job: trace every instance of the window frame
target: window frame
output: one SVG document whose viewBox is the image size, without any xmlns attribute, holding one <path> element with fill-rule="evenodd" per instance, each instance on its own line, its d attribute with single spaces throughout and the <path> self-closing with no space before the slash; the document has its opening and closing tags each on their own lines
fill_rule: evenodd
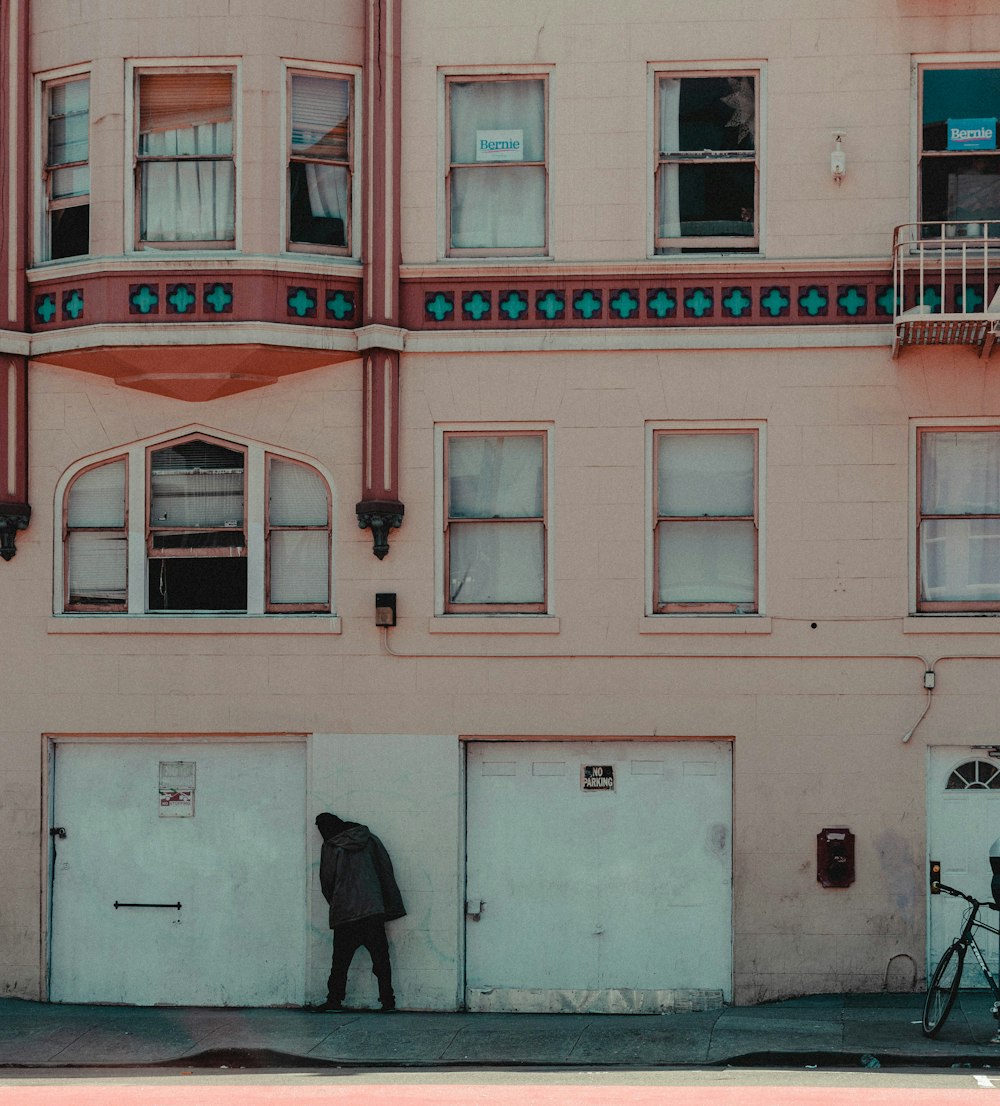
<svg viewBox="0 0 1000 1106">
<path fill-rule="evenodd" d="M 450 258 L 497 258 L 520 257 L 543 258 L 551 256 L 551 100 L 550 71 L 533 68 L 524 71 L 506 68 L 496 72 L 481 72 L 450 71 L 442 73 L 443 107 L 443 132 L 442 145 L 443 167 L 443 256 Z M 543 212 L 544 242 L 542 246 L 516 247 L 456 247 L 452 245 L 452 191 L 454 170 L 474 166 L 483 169 L 494 167 L 509 168 L 513 163 L 526 168 L 542 167 L 544 179 L 544 205 Z M 451 147 L 452 85 L 475 83 L 503 83 L 541 80 L 543 88 L 543 139 L 544 157 L 542 161 L 498 162 L 453 162 Z"/>
<path fill-rule="evenodd" d="M 131 618 L 236 618 L 306 614 L 334 615 L 335 611 L 333 530 L 335 513 L 335 489 L 329 474 L 315 460 L 296 453 L 277 450 L 240 436 L 224 436 L 198 426 L 144 440 L 77 462 L 66 470 L 55 488 L 57 516 L 62 518 L 61 531 L 56 533 L 54 614 L 59 615 L 100 614 Z M 151 458 L 157 451 L 195 439 L 243 454 L 244 548 L 240 554 L 247 562 L 246 609 L 151 609 L 148 599 L 151 552 Z M 77 531 L 122 533 L 126 541 L 126 600 L 121 605 L 71 603 L 69 587 L 69 534 Z M 327 602 L 283 602 L 271 600 L 271 533 L 326 530 Z M 280 525 L 270 523 L 270 464 L 274 460 L 299 466 L 321 479 L 326 496 L 327 520 L 325 525 Z M 69 494 L 77 481 L 88 472 L 118 462 L 125 462 L 125 504 L 124 527 L 68 527 Z M 156 550 L 156 558 L 213 556 L 213 551 L 188 550 L 174 551 Z"/>
<path fill-rule="evenodd" d="M 651 165 L 649 185 L 650 205 L 650 258 L 675 261 L 710 253 L 729 253 L 760 256 L 763 251 L 764 174 L 762 153 L 765 133 L 765 65 L 761 62 L 733 62 L 693 64 L 689 66 L 658 63 L 650 66 L 650 91 L 652 106 L 649 114 Z M 754 145 L 752 155 L 728 154 L 724 151 L 677 151 L 665 155 L 660 149 L 660 85 L 665 78 L 722 78 L 749 77 L 754 79 L 755 99 Z M 659 180 L 661 168 L 670 164 L 748 164 L 753 164 L 754 188 L 753 236 L 717 235 L 665 237 L 659 236 Z"/>
<path fill-rule="evenodd" d="M 64 598 L 63 611 L 70 613 L 124 613 L 128 603 L 130 566 L 129 549 L 130 471 L 128 453 L 118 453 L 78 468 L 67 483 L 62 495 L 62 536 L 60 544 L 62 551 L 62 594 Z M 125 579 L 126 599 L 124 604 L 72 602 L 71 597 L 70 577 L 71 559 L 69 552 L 70 537 L 74 533 L 102 533 L 120 536 L 126 543 Z M 120 462 L 124 463 L 124 495 L 123 526 L 70 526 L 68 519 L 70 494 L 78 481 L 95 470 Z"/>
<path fill-rule="evenodd" d="M 552 598 L 551 587 L 551 494 L 550 483 L 552 472 L 550 456 L 552 441 L 549 427 L 510 425 L 438 428 L 440 459 L 441 492 L 438 497 L 440 552 L 437 562 L 441 570 L 441 585 L 439 589 L 439 613 L 451 616 L 474 615 L 546 615 L 551 613 Z M 496 438 L 536 437 L 542 440 L 542 515 L 518 516 L 508 519 L 454 518 L 450 515 L 448 460 L 450 442 L 457 438 Z M 451 527 L 456 522 L 464 523 L 522 524 L 526 522 L 540 523 L 542 528 L 542 554 L 541 558 L 543 599 L 538 602 L 492 603 L 456 603 L 450 599 Z"/>
<path fill-rule="evenodd" d="M 361 164 L 358 136 L 362 134 L 361 71 L 357 67 L 325 65 L 284 60 L 284 109 L 282 118 L 284 159 L 281 193 L 284 216 L 284 252 L 298 254 L 304 253 L 352 259 L 359 259 L 361 234 L 360 205 L 362 190 L 359 180 Z M 291 193 L 290 178 L 292 162 L 316 161 L 323 164 L 342 164 L 334 160 L 307 158 L 292 152 L 293 112 L 292 82 L 297 76 L 326 78 L 347 81 L 350 87 L 350 100 L 347 172 L 349 196 L 344 229 L 347 245 L 343 247 L 293 241 L 291 237 Z"/>
<path fill-rule="evenodd" d="M 913 601 L 911 608 L 917 615 L 938 614 L 993 615 L 1000 613 L 1000 586 L 997 590 L 997 598 L 992 600 L 942 600 L 924 599 L 922 593 L 922 554 L 921 529 L 924 522 L 946 519 L 956 520 L 989 519 L 1000 520 L 1000 513 L 967 512 L 958 514 L 924 513 L 922 509 L 923 489 L 923 437 L 933 433 L 951 434 L 983 432 L 994 433 L 1000 436 L 1000 424 L 979 420 L 968 423 L 926 424 L 920 423 L 915 426 L 914 443 L 914 492 L 912 500 L 914 516 L 913 535 Z"/>
<path fill-rule="evenodd" d="M 91 207 L 92 191 L 92 178 L 86 194 L 54 200 L 51 194 L 53 168 L 72 168 L 84 165 L 91 169 L 92 74 L 89 68 L 73 67 L 68 69 L 37 75 L 35 81 L 35 147 L 36 215 L 34 225 L 33 255 L 36 263 L 61 264 L 90 256 L 90 232 L 88 211 L 88 240 L 86 253 L 52 258 L 52 241 L 51 218 L 53 212 L 79 206 Z M 88 82 L 87 130 L 88 134 L 88 156 L 86 161 L 68 162 L 53 166 L 49 161 L 51 114 L 51 92 L 54 88 L 84 80 Z"/>
<path fill-rule="evenodd" d="M 912 219 L 917 222 L 948 222 L 949 220 L 931 219 L 924 212 L 923 164 L 926 158 L 936 159 L 945 157 L 956 158 L 991 156 L 1000 159 L 1000 123 L 998 123 L 998 144 L 994 151 L 971 151 L 925 150 L 923 117 L 924 95 L 924 75 L 930 71 L 941 71 L 995 69 L 1000 71 L 1000 53 L 987 53 L 982 55 L 956 54 L 926 55 L 915 56 L 912 61 L 913 79 L 913 155 L 911 159 L 912 182 L 911 186 L 912 208 Z M 956 220 L 982 223 L 996 221 L 984 218 L 977 220 Z M 996 112 L 1000 118 L 1000 104 Z"/>
<path fill-rule="evenodd" d="M 762 576 L 764 540 L 763 515 L 763 453 L 765 429 L 763 424 L 743 422 L 729 425 L 658 424 L 650 427 L 649 480 L 650 484 L 649 575 L 649 613 L 662 616 L 715 615 L 758 617 L 764 613 L 763 581 Z M 752 603 L 711 601 L 703 602 L 660 602 L 660 523 L 672 521 L 690 523 L 727 521 L 752 522 L 754 530 L 754 551 L 753 562 L 754 596 Z M 754 442 L 753 506 L 751 514 L 684 516 L 659 515 L 659 442 L 669 436 L 730 436 L 738 434 L 750 435 Z"/>
<path fill-rule="evenodd" d="M 125 129 L 126 150 L 125 163 L 126 178 L 125 191 L 126 244 L 132 252 L 144 254 L 150 251 L 183 252 L 240 252 L 242 239 L 242 214 L 241 193 L 242 169 L 242 66 L 239 59 L 229 58 L 139 59 L 126 61 L 127 94 Z M 139 154 L 141 105 L 140 100 L 140 79 L 147 76 L 201 75 L 215 73 L 230 75 L 231 102 L 232 151 L 227 155 L 209 155 L 179 159 L 186 161 L 227 161 L 231 163 L 233 176 L 233 238 L 222 240 L 144 240 L 141 235 L 142 205 L 141 197 L 142 181 L 140 164 L 176 162 L 179 158 L 165 155 L 161 157 Z"/>
</svg>

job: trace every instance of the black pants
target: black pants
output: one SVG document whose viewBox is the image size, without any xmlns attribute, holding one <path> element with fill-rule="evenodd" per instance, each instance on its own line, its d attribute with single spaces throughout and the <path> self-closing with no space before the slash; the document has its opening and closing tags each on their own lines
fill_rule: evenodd
<svg viewBox="0 0 1000 1106">
<path fill-rule="evenodd" d="M 331 972 L 328 981 L 328 1001 L 339 1003 L 345 998 L 348 970 L 356 951 L 363 946 L 371 956 L 373 973 L 377 978 L 380 1003 L 384 1006 L 393 1006 L 395 1001 L 392 987 L 389 951 L 383 917 L 376 916 L 343 924 L 333 927 L 333 948 Z"/>
</svg>

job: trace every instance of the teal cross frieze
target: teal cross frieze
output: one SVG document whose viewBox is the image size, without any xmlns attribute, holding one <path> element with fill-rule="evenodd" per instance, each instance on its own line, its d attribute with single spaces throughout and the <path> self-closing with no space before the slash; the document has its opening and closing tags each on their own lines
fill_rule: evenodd
<svg viewBox="0 0 1000 1106">
<path fill-rule="evenodd" d="M 509 319 L 515 321 L 528 311 L 529 305 L 527 300 L 515 291 L 511 291 L 506 298 L 499 302 L 500 311 Z"/>
<path fill-rule="evenodd" d="M 452 313 L 454 309 L 454 304 L 453 300 L 444 295 L 442 292 L 438 292 L 433 299 L 427 300 L 425 307 L 427 314 L 435 318 L 437 322 L 442 322 L 448 314 Z"/>
<path fill-rule="evenodd" d="M 565 307 L 565 300 L 559 295 L 555 291 L 549 290 L 544 295 L 539 297 L 536 302 L 536 307 L 539 314 L 544 315 L 548 320 L 552 320 L 562 313 Z"/>
<path fill-rule="evenodd" d="M 771 287 L 761 299 L 761 307 L 773 317 L 781 315 L 790 305 L 790 299 L 777 287 Z"/>
<path fill-rule="evenodd" d="M 69 294 L 65 296 L 63 303 L 63 314 L 73 320 L 77 320 L 82 316 L 84 309 L 84 298 L 80 290 L 74 288 Z"/>
<path fill-rule="evenodd" d="M 941 308 L 942 302 L 941 296 L 936 286 L 926 286 L 924 293 L 922 303 L 930 307 L 933 312 L 937 311 Z"/>
<path fill-rule="evenodd" d="M 828 306 L 828 297 L 815 286 L 810 286 L 805 294 L 799 296 L 798 302 L 801 309 L 802 309 L 811 316 L 816 316 Z"/>
<path fill-rule="evenodd" d="M 353 294 L 347 294 L 339 290 L 332 295 L 328 295 L 325 304 L 327 312 L 339 321 L 353 316 L 355 308 Z"/>
<path fill-rule="evenodd" d="M 305 288 L 299 287 L 294 289 L 289 289 L 287 304 L 289 309 L 296 315 L 301 318 L 306 316 L 316 308 L 316 297 Z"/>
<path fill-rule="evenodd" d="M 484 295 L 480 291 L 475 291 L 466 299 L 462 303 L 463 311 L 477 322 L 490 314 L 491 308 L 491 301 L 489 297 Z"/>
<path fill-rule="evenodd" d="M 133 293 L 130 298 L 131 303 L 140 314 L 148 314 L 154 310 L 157 306 L 159 301 L 159 296 L 157 291 L 149 285 L 144 284 L 139 286 Z"/>
<path fill-rule="evenodd" d="M 616 297 L 610 301 L 610 306 L 615 313 L 622 319 L 627 319 L 637 312 L 639 305 L 638 300 L 626 289 L 622 289 Z"/>
<path fill-rule="evenodd" d="M 600 314 L 602 310 L 602 301 L 600 296 L 594 294 L 592 290 L 586 288 L 573 302 L 573 307 L 583 318 L 588 320 Z"/>
<path fill-rule="evenodd" d="M 897 306 L 897 298 L 895 290 L 892 286 L 886 286 L 876 298 L 876 304 L 882 314 L 889 315 L 895 315 Z"/>
<path fill-rule="evenodd" d="M 652 314 L 661 319 L 673 313 L 676 307 L 676 299 L 665 289 L 660 288 L 652 292 L 647 300 L 647 308 Z"/>
<path fill-rule="evenodd" d="M 856 286 L 850 286 L 837 298 L 838 305 L 849 315 L 853 317 L 866 310 L 867 304 L 867 295 Z"/>
<path fill-rule="evenodd" d="M 713 299 L 703 288 L 696 288 L 684 301 L 685 307 L 698 318 L 711 313 L 713 306 Z"/>
<path fill-rule="evenodd" d="M 233 302 L 233 294 L 221 283 L 215 283 L 205 294 L 204 299 L 206 306 L 216 313 L 223 313 Z"/>
<path fill-rule="evenodd" d="M 35 314 L 43 323 L 47 324 L 51 322 L 56 313 L 56 307 L 55 296 L 52 294 L 46 294 L 36 299 Z"/>
<path fill-rule="evenodd" d="M 736 287 L 732 289 L 729 295 L 725 297 L 722 301 L 723 306 L 729 315 L 737 318 L 752 307 L 752 300 L 746 293 L 744 289 Z"/>
<path fill-rule="evenodd" d="M 974 286 L 965 286 L 965 289 L 959 288 L 956 298 L 959 311 L 976 312 L 981 304 L 984 302 L 982 297 Z"/>
<path fill-rule="evenodd" d="M 167 301 L 175 312 L 183 314 L 189 312 L 197 302 L 190 285 L 179 284 L 174 289 L 167 297 Z"/>
</svg>

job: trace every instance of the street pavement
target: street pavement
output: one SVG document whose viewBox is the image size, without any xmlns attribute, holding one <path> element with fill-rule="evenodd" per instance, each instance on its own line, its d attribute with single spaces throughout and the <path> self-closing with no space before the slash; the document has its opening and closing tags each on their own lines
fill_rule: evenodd
<svg viewBox="0 0 1000 1106">
<path fill-rule="evenodd" d="M 989 1041 L 996 1029 L 986 992 L 963 991 L 939 1037 L 930 1041 L 921 1033 L 922 994 L 817 995 L 755 1006 L 653 1015 L 515 1014 L 353 1011 L 318 1013 L 296 1009 L 270 1009 L 87 1006 L 0 999 L 0 1068 L 141 1067 L 168 1065 L 205 1069 L 370 1067 L 390 1069 L 533 1066 L 554 1069 L 612 1069 L 677 1065 L 828 1068 L 961 1067 L 1000 1069 L 1000 1046 Z"/>
</svg>

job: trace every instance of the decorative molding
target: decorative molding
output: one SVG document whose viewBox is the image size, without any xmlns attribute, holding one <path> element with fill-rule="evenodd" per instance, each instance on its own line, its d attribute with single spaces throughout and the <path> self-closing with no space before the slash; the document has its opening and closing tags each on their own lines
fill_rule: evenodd
<svg viewBox="0 0 1000 1106">
<path fill-rule="evenodd" d="M 554 270 L 543 275 L 490 274 L 482 272 L 464 278 L 452 272 L 402 282 L 402 323 L 409 331 L 448 330 L 645 328 L 850 325 L 891 322 L 896 301 L 890 271 L 797 272 L 747 273 L 696 271 L 673 268 L 640 276 L 625 272 L 570 276 Z"/>
</svg>

